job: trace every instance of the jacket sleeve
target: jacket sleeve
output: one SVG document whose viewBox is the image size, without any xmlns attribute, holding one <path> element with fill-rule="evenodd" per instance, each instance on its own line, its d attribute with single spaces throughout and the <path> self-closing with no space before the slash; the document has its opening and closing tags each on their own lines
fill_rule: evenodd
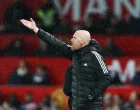
<svg viewBox="0 0 140 110">
<path fill-rule="evenodd" d="M 112 80 L 111 77 L 110 73 L 107 68 L 105 62 L 104 62 L 102 57 L 101 56 L 101 55 L 94 51 L 92 52 L 93 54 L 93 68 L 99 80 L 97 82 L 93 88 L 93 89 L 90 94 L 92 95 L 93 99 L 95 99 L 99 97 L 106 89 L 110 84 Z"/>
<path fill-rule="evenodd" d="M 46 42 L 46 43 L 50 45 L 56 49 L 60 52 L 63 53 L 61 54 L 68 58 L 71 59 L 72 57 L 72 52 L 71 47 L 67 45 L 67 44 L 61 41 L 52 35 L 46 32 L 41 29 L 39 29 L 38 33 L 37 31 L 37 36 L 42 40 Z"/>
</svg>

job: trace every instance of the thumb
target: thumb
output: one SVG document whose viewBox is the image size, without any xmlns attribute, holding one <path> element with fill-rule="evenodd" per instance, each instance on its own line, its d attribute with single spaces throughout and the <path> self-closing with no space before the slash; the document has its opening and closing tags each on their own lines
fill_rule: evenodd
<svg viewBox="0 0 140 110">
<path fill-rule="evenodd" d="M 30 21 L 34 22 L 35 21 L 31 18 L 30 17 Z"/>
</svg>

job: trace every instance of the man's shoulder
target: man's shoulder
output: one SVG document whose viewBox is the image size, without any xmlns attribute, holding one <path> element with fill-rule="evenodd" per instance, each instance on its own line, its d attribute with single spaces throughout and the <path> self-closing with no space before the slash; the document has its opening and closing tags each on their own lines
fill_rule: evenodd
<svg viewBox="0 0 140 110">
<path fill-rule="evenodd" d="M 93 59 L 100 59 L 104 60 L 104 59 L 101 54 L 96 51 L 91 51 L 90 53 Z"/>
<path fill-rule="evenodd" d="M 91 55 L 96 57 L 97 56 L 102 57 L 101 54 L 96 51 L 90 51 Z"/>
</svg>

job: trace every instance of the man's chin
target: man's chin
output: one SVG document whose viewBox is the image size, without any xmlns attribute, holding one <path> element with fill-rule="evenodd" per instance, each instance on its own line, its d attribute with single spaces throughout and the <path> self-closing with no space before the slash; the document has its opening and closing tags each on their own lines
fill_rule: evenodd
<svg viewBox="0 0 140 110">
<path fill-rule="evenodd" d="M 79 50 L 79 49 L 71 47 L 71 50 L 74 51 Z"/>
<path fill-rule="evenodd" d="M 73 52 L 75 50 L 72 46 L 71 49 Z"/>
<path fill-rule="evenodd" d="M 73 51 L 78 50 L 76 48 L 72 46 L 71 49 Z"/>
</svg>

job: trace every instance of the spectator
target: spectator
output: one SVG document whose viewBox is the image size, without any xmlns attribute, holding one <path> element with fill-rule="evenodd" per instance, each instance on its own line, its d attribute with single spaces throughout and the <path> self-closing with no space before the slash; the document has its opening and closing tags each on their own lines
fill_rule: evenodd
<svg viewBox="0 0 140 110">
<path fill-rule="evenodd" d="M 21 105 L 21 110 L 37 110 L 38 106 L 37 105 L 33 100 L 33 95 L 30 93 L 26 93 L 25 98 L 24 96 L 25 100 L 24 98 L 24 104 Z"/>
<path fill-rule="evenodd" d="M 140 110 L 140 100 L 137 100 L 135 104 L 135 110 Z"/>
<path fill-rule="evenodd" d="M 106 57 L 118 57 L 122 56 L 122 52 L 120 48 L 116 45 L 115 44 L 111 38 L 107 39 L 107 41 L 105 43 L 104 49 L 103 47 L 100 52 L 101 54 L 102 55 Z"/>
<path fill-rule="evenodd" d="M 17 97 L 14 93 L 10 93 L 12 94 L 9 94 L 8 101 L 3 104 L 3 108 L 6 110 L 19 110 L 20 108 L 20 102 Z"/>
<path fill-rule="evenodd" d="M 28 28 L 23 27 L 20 22 L 20 19 L 25 18 L 23 19 L 27 19 L 31 18 L 29 16 L 29 10 L 27 10 L 27 6 L 26 8 L 22 2 L 22 0 L 14 0 L 14 3 L 7 8 L 4 14 L 4 21 L 3 19 L 4 27 L 4 32 L 7 33 L 19 33 L 23 32 L 27 31 L 25 32 L 30 31 L 26 29 Z"/>
<path fill-rule="evenodd" d="M 41 103 L 40 106 L 40 110 L 57 110 L 57 108 L 55 104 L 53 103 L 50 95 L 47 95 Z"/>
<path fill-rule="evenodd" d="M 125 23 L 124 21 L 125 25 L 125 28 L 124 33 L 131 34 L 139 34 L 140 32 L 139 31 L 140 25 L 139 27 L 140 23 L 138 18 L 135 18 L 129 14 L 126 16 Z"/>
<path fill-rule="evenodd" d="M 106 93 L 105 95 L 104 93 L 104 104 L 103 108 L 105 108 L 102 110 L 111 110 L 113 102 L 112 95 L 110 93 Z"/>
<path fill-rule="evenodd" d="M 35 72 L 32 80 L 33 80 L 33 84 L 38 85 L 49 85 L 50 83 L 50 81 L 48 73 L 45 71 L 45 67 L 41 65 L 38 65 Z"/>
<path fill-rule="evenodd" d="M 112 108 L 115 108 L 115 107 L 119 109 L 117 110 L 123 110 L 123 97 L 121 95 L 117 94 L 113 96 L 113 104 Z M 116 109 L 114 109 L 114 110 L 115 110 Z"/>
<path fill-rule="evenodd" d="M 89 14 L 88 16 L 84 21 L 83 25 L 81 27 L 82 30 L 86 30 L 90 32 L 92 34 L 98 32 L 97 25 L 96 27 L 95 20 L 92 14 Z"/>
<path fill-rule="evenodd" d="M 112 15 L 108 10 L 105 14 L 101 14 L 97 20 L 97 24 L 96 24 L 98 29 L 99 30 L 97 30 L 99 34 L 105 34 L 110 25 L 110 19 Z"/>
<path fill-rule="evenodd" d="M 117 18 L 118 17 L 112 16 L 110 20 L 110 23 L 108 24 L 110 24 L 106 31 L 107 34 L 116 34 L 117 33 L 118 25 L 119 27 L 119 22 Z"/>
<path fill-rule="evenodd" d="M 48 54 L 48 46 L 44 41 L 40 40 L 39 43 L 39 45 L 35 52 L 36 56 L 41 56 L 39 57 L 43 56 L 41 57 L 45 56 L 48 56 L 49 52 Z"/>
<path fill-rule="evenodd" d="M 130 23 L 129 19 L 122 19 L 124 20 L 120 20 L 118 23 L 117 32 L 116 34 L 126 34 L 132 32 L 130 31 L 130 27 L 129 23 Z"/>
<path fill-rule="evenodd" d="M 72 34 L 73 30 L 71 24 L 70 23 L 68 24 L 69 23 L 65 20 L 61 20 L 60 23 L 61 24 L 57 26 L 54 31 L 56 34 L 67 35 L 68 34 Z M 67 28 L 66 29 L 66 27 L 67 27 Z"/>
<path fill-rule="evenodd" d="M 52 33 L 56 25 L 58 25 L 59 21 L 60 21 L 59 18 L 59 14 L 56 8 L 53 3 L 53 0 L 44 0 L 43 4 L 41 6 L 38 10 L 37 12 L 38 22 L 40 26 L 41 27 L 45 30 L 46 30 L 51 33 Z"/>
<path fill-rule="evenodd" d="M 133 110 L 134 109 L 134 105 L 137 99 L 138 99 L 138 95 L 137 92 L 133 91 L 134 92 L 131 92 L 129 99 L 124 105 L 124 110 Z"/>
<path fill-rule="evenodd" d="M 35 51 L 35 55 L 39 57 L 52 56 L 60 56 L 60 53 L 56 51 L 58 50 L 56 50 L 49 45 L 47 45 L 44 41 L 40 40 L 39 42 L 39 46 L 38 47 Z"/>
<path fill-rule="evenodd" d="M 19 84 L 23 85 L 28 84 L 32 84 L 31 73 L 30 73 L 27 65 L 25 61 L 21 60 L 19 63 L 19 65 L 16 69 L 12 74 L 9 79 L 8 84 L 21 85 Z"/>
<path fill-rule="evenodd" d="M 131 84 L 136 85 L 138 85 L 139 87 L 140 83 L 140 65 L 138 65 L 136 69 L 136 71 L 135 75 L 132 80 L 131 83 Z"/>
<path fill-rule="evenodd" d="M 5 47 L 2 51 L 3 56 L 24 56 L 25 55 L 24 42 L 22 39 L 16 39 L 14 40 L 10 43 L 8 47 Z"/>
</svg>

